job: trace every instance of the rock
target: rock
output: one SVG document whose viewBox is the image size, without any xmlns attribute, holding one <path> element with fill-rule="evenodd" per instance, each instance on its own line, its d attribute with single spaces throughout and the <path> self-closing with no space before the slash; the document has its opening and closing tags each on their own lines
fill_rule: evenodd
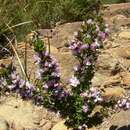
<svg viewBox="0 0 130 130">
<path fill-rule="evenodd" d="M 69 79 L 73 74 L 74 73 L 73 68 L 77 63 L 77 61 L 73 55 L 72 56 L 71 52 L 63 52 L 65 53 L 58 52 L 60 53 L 56 53 L 55 52 L 54 57 L 56 57 L 56 58 L 59 63 L 61 71 L 61 78 L 63 83 L 66 84 L 67 84 Z"/>
<path fill-rule="evenodd" d="M 65 122 L 66 121 L 62 121 L 58 123 L 50 130 L 73 130 L 70 128 L 66 128 L 68 127 L 64 124 Z M 86 130 L 97 130 L 97 129 L 93 127 L 94 128 L 88 128 L 90 129 L 87 128 Z"/>
<path fill-rule="evenodd" d="M 122 97 L 124 95 L 125 91 L 123 88 L 119 87 L 114 87 L 116 88 L 105 88 L 104 91 L 105 91 L 103 95 L 105 97 L 103 98 L 109 99 L 113 97 L 115 98 Z"/>
<path fill-rule="evenodd" d="M 113 115 L 112 118 L 108 119 L 110 120 L 105 123 L 107 124 L 102 123 L 104 124 L 101 124 L 101 126 L 99 130 L 129 130 L 130 128 L 130 124 L 129 126 L 130 122 L 129 118 L 130 114 L 130 110 L 126 111 L 122 111 Z"/>
<path fill-rule="evenodd" d="M 127 18 L 126 16 L 119 14 L 116 15 L 111 17 L 110 19 L 110 23 L 114 24 L 113 25 L 113 30 L 111 31 L 118 30 L 119 32 L 120 27 L 123 26 L 130 24 L 130 18 Z"/>
<path fill-rule="evenodd" d="M 58 122 L 52 129 L 53 130 L 71 130 L 73 129 L 68 129 L 66 125 L 65 124 L 64 125 L 65 121 L 60 121 L 62 122 Z"/>
<path fill-rule="evenodd" d="M 130 125 L 130 119 L 129 121 L 130 114 L 130 110 L 126 111 L 122 111 L 114 116 L 114 117 L 111 122 L 113 126 L 114 125 L 119 127 L 118 128 L 125 126 L 126 126 Z"/>
<path fill-rule="evenodd" d="M 6 120 L 5 120 L 1 118 L 0 119 L 0 130 L 9 130 L 9 126 Z"/>
<path fill-rule="evenodd" d="M 105 51 L 100 54 L 102 55 L 99 55 L 96 65 L 96 68 L 99 73 L 107 75 L 110 75 L 111 72 L 118 62 L 118 61 L 117 57 L 114 57 L 112 50 L 107 50 L 109 51 Z"/>
<path fill-rule="evenodd" d="M 72 40 L 72 39 L 74 32 L 78 31 L 80 29 L 82 22 L 74 22 L 72 23 L 66 23 L 56 27 L 55 30 L 55 35 L 52 37 L 51 41 L 51 45 L 57 47 L 55 48 L 60 48 L 64 47 L 64 45 L 69 41 L 67 40 Z"/>
<path fill-rule="evenodd" d="M 85 129 L 88 130 L 97 130 L 97 129 L 93 127 L 94 128 Z"/>
<path fill-rule="evenodd" d="M 130 73 L 126 72 L 122 72 L 121 75 L 121 82 L 122 80 L 121 84 L 125 86 L 128 86 L 129 88 L 130 84 Z"/>
<path fill-rule="evenodd" d="M 16 99 L 15 97 L 8 97 L 4 103 L 0 105 L 0 116 L 1 116 L 5 119 L 11 124 L 8 125 L 12 125 L 13 122 L 13 125 L 14 129 L 19 130 L 19 129 L 22 130 L 22 128 L 24 129 L 29 128 L 27 129 L 38 128 L 39 126 L 40 125 L 35 123 L 41 118 L 41 117 L 43 113 L 40 113 L 42 114 L 38 116 L 38 111 L 37 113 L 35 112 L 36 110 L 34 106 L 31 102 L 27 101 L 24 101 L 20 99 Z"/>
<path fill-rule="evenodd" d="M 123 31 L 119 34 L 120 39 L 121 38 L 128 39 L 130 39 L 130 29 L 127 30 Z"/>
<path fill-rule="evenodd" d="M 51 45 L 50 47 L 50 51 L 52 55 L 56 53 L 58 53 L 58 49 L 55 47 Z M 49 46 L 47 44 L 47 49 L 49 52 Z"/>
<path fill-rule="evenodd" d="M 42 130 L 51 130 L 52 126 L 52 123 L 51 122 L 47 122 L 42 128 Z"/>
<path fill-rule="evenodd" d="M 19 124 L 13 124 L 15 125 L 11 128 L 14 130 L 25 130 L 26 127 L 24 125 L 24 127 Z"/>
<path fill-rule="evenodd" d="M 92 80 L 92 86 L 94 87 L 98 87 L 102 86 L 102 84 L 106 81 L 107 81 L 108 78 L 109 77 L 101 73 L 96 72 Z"/>
<path fill-rule="evenodd" d="M 114 50 L 116 51 L 114 53 L 120 57 L 122 58 L 129 59 L 130 59 L 130 46 L 128 45 L 129 46 L 124 47 L 126 46 L 122 47 L 120 47 Z"/>
<path fill-rule="evenodd" d="M 40 122 L 40 126 L 42 126 L 46 124 L 47 120 L 46 119 L 42 119 Z"/>
</svg>

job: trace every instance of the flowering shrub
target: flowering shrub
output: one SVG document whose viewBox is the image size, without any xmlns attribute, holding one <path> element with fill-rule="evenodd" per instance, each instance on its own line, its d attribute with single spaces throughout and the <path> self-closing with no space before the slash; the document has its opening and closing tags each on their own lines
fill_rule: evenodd
<svg viewBox="0 0 130 130">
<path fill-rule="evenodd" d="M 70 80 L 70 84 L 72 87 L 72 91 L 73 95 L 71 100 L 72 100 L 71 104 L 72 108 L 70 108 L 70 113 L 68 119 L 66 123 L 73 127 L 73 128 L 77 129 L 77 128 L 82 130 L 93 125 L 93 120 L 97 118 L 97 122 L 103 117 L 102 113 L 98 113 L 98 116 L 96 112 L 94 116 L 90 116 L 92 113 L 94 108 L 98 105 L 103 105 L 105 101 L 103 100 L 102 96 L 101 91 L 95 88 L 91 88 L 91 81 L 94 75 L 95 62 L 96 62 L 98 54 L 98 49 L 102 47 L 103 46 L 103 42 L 107 36 L 109 31 L 108 26 L 103 24 L 103 20 L 99 16 L 99 21 L 97 21 L 93 19 L 88 19 L 87 21 L 83 22 L 82 29 L 82 30 L 77 33 L 75 33 L 75 36 L 73 40 L 69 43 L 69 47 L 73 54 L 77 59 L 80 63 L 78 65 L 74 67 L 74 74 Z"/>
<path fill-rule="evenodd" d="M 69 93 L 63 89 L 62 82 L 61 84 L 60 77 L 61 73 L 60 72 L 60 68 L 58 63 L 56 59 L 50 55 L 48 51 L 47 51 L 45 46 L 43 42 L 36 36 L 34 38 L 33 44 L 34 42 L 34 49 L 36 52 L 35 59 L 35 63 L 39 65 L 39 68 L 37 74 L 37 85 L 36 83 L 38 95 L 36 95 L 35 99 L 35 103 L 38 104 L 45 104 L 43 105 L 52 109 L 59 110 L 63 112 L 64 111 L 63 107 L 65 107 L 66 101 L 69 95 Z M 41 102 L 38 102 L 39 101 Z"/>
</svg>

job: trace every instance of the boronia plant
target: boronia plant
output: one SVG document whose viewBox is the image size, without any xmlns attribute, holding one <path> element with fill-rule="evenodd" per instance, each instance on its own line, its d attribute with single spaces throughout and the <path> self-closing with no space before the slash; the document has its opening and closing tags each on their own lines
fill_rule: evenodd
<svg viewBox="0 0 130 130">
<path fill-rule="evenodd" d="M 16 71 L 16 70 L 15 66 L 14 68 L 12 64 L 8 66 L 1 64 L 0 67 L 0 93 L 1 95 L 5 94 L 16 93 L 17 95 L 22 97 L 22 99 L 32 99 L 33 97 L 33 93 L 34 95 L 35 88 L 32 84 L 27 81 L 23 80 L 20 76 Z"/>
<path fill-rule="evenodd" d="M 68 119 L 66 123 L 76 129 L 84 130 L 85 129 L 92 126 L 92 125 L 97 123 L 97 124 L 101 122 L 104 116 L 102 112 L 101 112 L 96 113 L 92 115 L 94 108 L 99 105 L 103 106 L 108 103 L 104 100 L 102 96 L 102 92 L 96 88 L 91 88 L 91 81 L 94 75 L 95 67 L 95 62 L 96 62 L 99 50 L 103 45 L 103 42 L 108 35 L 109 32 L 108 25 L 104 25 L 103 20 L 99 15 L 98 20 L 96 20 L 91 18 L 83 22 L 82 27 L 82 29 L 77 33 L 76 31 L 74 39 L 69 43 L 69 47 L 73 54 L 77 59 L 80 63 L 76 66 L 74 66 L 74 74 L 70 80 L 70 84 L 72 87 L 72 96 L 73 94 L 71 101 L 72 108 L 70 109 L 70 113 L 68 117 Z M 101 111 L 104 109 L 105 110 L 102 106 Z"/>
<path fill-rule="evenodd" d="M 8 66 L 2 65 L 0 67 L 0 95 L 15 93 L 23 99 L 26 100 L 30 99 L 37 105 L 43 105 L 43 106 L 60 113 L 66 120 L 65 124 L 69 127 L 73 128 L 75 130 L 86 130 L 86 129 L 99 124 L 103 121 L 104 117 L 108 117 L 108 108 L 114 108 L 119 109 L 121 108 L 125 110 L 130 109 L 130 97 L 126 95 L 122 98 L 117 101 L 115 99 L 105 100 L 101 90 L 97 88 L 93 88 L 91 85 L 91 81 L 94 75 L 95 69 L 95 64 L 97 60 L 100 48 L 103 47 L 103 42 L 109 33 L 108 25 L 105 25 L 101 16 L 96 16 L 98 17 L 88 19 L 85 21 L 83 23 L 80 31 L 74 34 L 74 39 L 69 42 L 68 46 L 77 60 L 79 64 L 76 66 L 74 66 L 74 74 L 70 80 L 69 78 L 70 85 L 72 89 L 68 92 L 63 85 L 60 79 L 61 75 L 60 71 L 60 67 L 56 59 L 47 51 L 45 43 L 39 38 L 37 34 L 34 35 L 32 41 L 34 47 L 35 53 L 35 62 L 38 66 L 37 76 L 35 82 L 35 86 L 28 81 L 22 79 L 19 74 L 17 74 L 16 69 L 12 64 Z M 98 106 L 100 106 L 100 110 L 97 112 L 93 110 Z"/>
<path fill-rule="evenodd" d="M 35 57 L 35 63 L 39 65 L 39 68 L 37 74 L 37 85 L 36 83 L 38 95 L 35 95 L 38 97 L 35 97 L 35 101 L 36 105 L 38 103 L 39 105 L 39 102 L 36 101 L 38 101 L 42 99 L 40 102 L 41 103 L 45 105 L 44 106 L 48 107 L 54 110 L 59 110 L 64 111 L 65 104 L 67 99 L 69 96 L 69 92 L 65 91 L 63 88 L 63 86 L 60 80 L 61 73 L 60 72 L 60 68 L 58 63 L 56 59 L 52 56 L 49 53 L 46 49 L 45 45 L 42 40 L 39 39 L 37 35 L 35 35 L 33 39 L 33 43 L 35 52 L 36 52 Z"/>
</svg>

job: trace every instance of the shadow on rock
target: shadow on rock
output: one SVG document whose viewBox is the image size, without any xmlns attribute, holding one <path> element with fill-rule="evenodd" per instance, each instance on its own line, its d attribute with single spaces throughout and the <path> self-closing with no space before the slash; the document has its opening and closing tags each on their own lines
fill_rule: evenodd
<svg viewBox="0 0 130 130">
<path fill-rule="evenodd" d="M 130 125 L 126 126 L 121 126 L 123 127 L 118 128 L 118 126 L 113 126 L 115 125 L 111 126 L 109 130 L 130 130 Z"/>
</svg>

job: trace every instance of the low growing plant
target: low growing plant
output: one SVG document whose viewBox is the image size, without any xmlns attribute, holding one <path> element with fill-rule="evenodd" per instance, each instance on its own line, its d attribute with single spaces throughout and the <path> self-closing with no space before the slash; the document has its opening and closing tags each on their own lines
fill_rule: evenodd
<svg viewBox="0 0 130 130">
<path fill-rule="evenodd" d="M 83 22 L 82 29 L 82 30 L 75 34 L 75 38 L 70 42 L 69 47 L 73 54 L 79 62 L 80 63 L 76 66 L 74 68 L 75 73 L 74 74 L 70 80 L 70 85 L 72 86 L 73 98 L 72 102 L 71 103 L 72 107 L 70 111 L 69 118 L 67 122 L 69 124 L 75 128 L 75 129 L 79 128 L 80 129 L 85 129 L 85 127 L 91 127 L 94 123 L 94 119 L 96 124 L 98 124 L 98 122 L 102 121 L 103 115 L 103 113 L 95 113 L 93 116 L 92 113 L 94 109 L 97 105 L 102 105 L 106 102 L 103 100 L 102 93 L 101 91 L 95 88 L 91 88 L 91 81 L 94 75 L 95 69 L 95 65 L 98 55 L 98 51 L 101 46 L 103 46 L 103 41 L 107 36 L 109 31 L 107 25 L 104 26 L 102 18 L 99 15 L 98 20 L 90 19 L 86 20 L 88 21 Z"/>
<path fill-rule="evenodd" d="M 37 85 L 36 83 L 37 89 L 37 91 L 41 92 L 39 93 L 41 94 L 37 97 L 35 102 L 38 103 L 37 100 L 42 99 L 43 99 L 43 102 L 44 106 L 48 107 L 52 109 L 59 109 L 64 107 L 64 103 L 69 94 L 67 91 L 64 91 L 62 84 L 60 80 L 60 70 L 59 65 L 56 59 L 52 56 L 49 53 L 46 49 L 46 48 L 43 42 L 37 36 L 35 37 L 34 38 L 34 42 L 33 40 L 34 45 L 34 49 L 36 52 L 35 58 L 35 62 L 39 65 L 39 69 L 37 75 L 38 75 L 37 80 Z M 42 102 L 41 100 L 40 103 Z"/>
</svg>

